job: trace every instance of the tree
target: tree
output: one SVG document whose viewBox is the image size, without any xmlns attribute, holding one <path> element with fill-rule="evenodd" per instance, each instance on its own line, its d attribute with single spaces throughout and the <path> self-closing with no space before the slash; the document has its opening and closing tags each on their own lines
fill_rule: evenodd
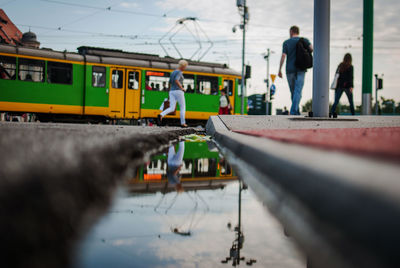
<svg viewBox="0 0 400 268">
<path fill-rule="evenodd" d="M 312 99 L 308 100 L 302 107 L 302 112 L 307 113 L 312 111 Z"/>
<path fill-rule="evenodd" d="M 381 95 L 381 100 L 379 103 L 380 109 L 382 114 L 395 114 L 396 112 L 396 104 L 394 99 L 387 99 L 382 96 Z"/>
<path fill-rule="evenodd" d="M 337 114 L 351 114 L 350 107 L 349 105 L 344 105 L 339 102 L 336 109 Z M 302 112 L 307 113 L 311 111 L 312 111 L 312 99 L 309 99 L 302 107 Z M 356 114 L 360 114 L 361 112 L 361 105 L 359 106 L 355 106 L 355 112 Z M 333 103 L 330 103 L 329 106 L 329 113 L 331 110 L 331 106 L 332 108 Z M 400 107 L 399 105 L 399 109 L 400 111 Z M 399 104 L 400 106 L 400 103 Z"/>
</svg>

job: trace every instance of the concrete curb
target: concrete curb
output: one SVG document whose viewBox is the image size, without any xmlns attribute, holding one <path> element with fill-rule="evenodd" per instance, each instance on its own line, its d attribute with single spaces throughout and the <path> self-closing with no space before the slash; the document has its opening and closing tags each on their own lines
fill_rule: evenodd
<svg viewBox="0 0 400 268">
<path fill-rule="evenodd" d="M 400 223 L 400 182 L 397 177 L 400 172 L 399 166 L 352 156 L 336 152 L 314 149 L 298 145 L 287 144 L 230 132 L 219 117 L 211 117 L 207 124 L 207 134 L 212 135 L 243 179 L 284 225 L 286 231 L 294 237 L 300 247 L 308 257 L 314 267 L 395 267 L 400 261 L 396 248 L 400 240 L 400 233 L 397 229 Z"/>
</svg>

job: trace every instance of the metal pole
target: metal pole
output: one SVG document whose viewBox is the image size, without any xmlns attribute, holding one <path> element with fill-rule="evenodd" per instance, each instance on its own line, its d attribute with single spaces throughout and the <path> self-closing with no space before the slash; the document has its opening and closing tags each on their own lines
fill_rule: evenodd
<svg viewBox="0 0 400 268">
<path fill-rule="evenodd" d="M 364 0 L 363 23 L 363 57 L 362 80 L 362 115 L 371 115 L 371 101 L 372 89 L 373 67 L 373 30 L 374 0 Z"/>
<path fill-rule="evenodd" d="M 330 37 L 330 0 L 314 0 L 314 51 L 313 74 L 313 90 L 312 109 L 314 117 L 328 117 L 329 113 L 329 83 Z"/>
<path fill-rule="evenodd" d="M 378 76 L 376 73 L 375 78 L 375 115 L 378 115 Z"/>
<path fill-rule="evenodd" d="M 238 214 L 238 245 L 237 249 L 238 265 L 240 262 L 240 255 L 241 237 L 241 197 L 242 185 L 242 181 L 239 180 L 239 197 Z"/>
<path fill-rule="evenodd" d="M 266 58 L 267 64 L 267 74 L 266 83 L 267 87 L 266 96 L 266 115 L 269 115 L 269 94 L 270 96 L 269 88 L 269 72 L 270 74 L 269 65 L 270 50 L 268 47 L 267 52 Z"/>
<path fill-rule="evenodd" d="M 242 116 L 244 114 L 245 96 L 245 53 L 245 42 L 246 22 L 246 12 L 247 14 L 246 0 L 244 0 L 244 5 L 243 10 L 244 8 L 243 15 L 243 30 L 242 57 L 242 70 L 241 89 L 242 96 L 241 99 L 241 112 Z"/>
</svg>

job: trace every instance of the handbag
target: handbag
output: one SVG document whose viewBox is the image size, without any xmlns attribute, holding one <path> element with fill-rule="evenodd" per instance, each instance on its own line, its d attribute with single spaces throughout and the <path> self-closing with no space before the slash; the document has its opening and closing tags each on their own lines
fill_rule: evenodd
<svg viewBox="0 0 400 268">
<path fill-rule="evenodd" d="M 338 82 L 339 76 L 339 66 L 338 69 L 336 71 L 332 84 L 331 83 L 330 89 L 335 90 L 336 90 Z"/>
</svg>

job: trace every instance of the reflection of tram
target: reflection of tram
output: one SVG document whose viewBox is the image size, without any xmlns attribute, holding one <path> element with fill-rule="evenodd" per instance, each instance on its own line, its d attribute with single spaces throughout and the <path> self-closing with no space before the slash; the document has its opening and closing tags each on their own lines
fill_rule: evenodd
<svg viewBox="0 0 400 268">
<path fill-rule="evenodd" d="M 238 180 L 230 165 L 220 155 L 218 151 L 210 151 L 206 142 L 185 142 L 185 150 L 182 163 L 182 167 L 180 171 L 182 187 L 186 190 L 193 190 L 210 189 L 223 188 L 229 181 Z M 169 185 L 167 177 L 167 154 L 163 154 L 152 158 L 150 162 L 138 168 L 136 172 L 136 177 L 131 180 L 129 188 L 134 192 L 167 192 L 176 190 L 173 186 Z"/>
<path fill-rule="evenodd" d="M 0 112 L 25 113 L 34 113 L 44 120 L 48 119 L 71 118 L 88 120 L 121 119 L 128 119 L 133 120 L 155 118 L 164 99 L 168 97 L 168 83 L 170 74 L 177 66 L 178 59 L 147 54 L 131 53 L 115 50 L 84 47 L 79 47 L 79 53 L 61 52 L 43 49 L 37 49 L 0 45 Z M 189 61 L 189 65 L 184 74 L 185 79 L 183 84 L 186 90 L 186 119 L 191 120 L 208 120 L 209 116 L 218 114 L 220 90 L 226 88 L 233 108 L 233 113 L 240 114 L 240 92 L 238 87 L 240 74 L 222 64 Z M 180 113 L 176 113 L 168 118 L 178 118 Z"/>
</svg>

